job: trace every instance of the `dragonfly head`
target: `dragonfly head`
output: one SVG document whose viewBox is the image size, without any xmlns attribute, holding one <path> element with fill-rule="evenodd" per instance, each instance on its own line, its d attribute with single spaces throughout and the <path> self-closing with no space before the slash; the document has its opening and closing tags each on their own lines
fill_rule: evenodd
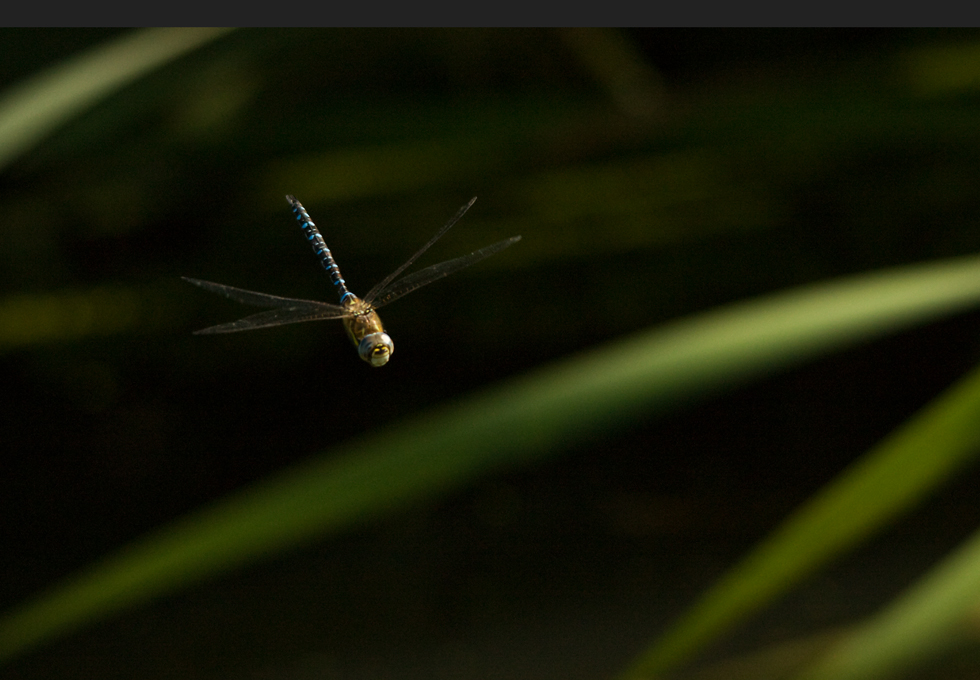
<svg viewBox="0 0 980 680">
<path fill-rule="evenodd" d="M 360 342 L 358 346 L 358 352 L 360 357 L 365 361 L 375 367 L 379 367 L 385 365 L 389 360 L 394 351 L 393 342 L 386 332 L 377 332 L 366 335 Z"/>
</svg>

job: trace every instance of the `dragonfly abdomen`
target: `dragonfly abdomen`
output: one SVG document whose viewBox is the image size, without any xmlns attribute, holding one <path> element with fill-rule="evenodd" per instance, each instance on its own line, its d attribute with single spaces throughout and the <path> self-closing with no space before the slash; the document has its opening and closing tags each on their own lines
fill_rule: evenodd
<svg viewBox="0 0 980 680">
<path fill-rule="evenodd" d="M 318 229 L 300 202 L 290 195 L 286 197 L 291 205 L 295 216 L 323 267 L 327 272 L 332 282 L 337 289 L 342 303 L 346 302 L 351 295 L 341 274 L 338 266 Z"/>
</svg>

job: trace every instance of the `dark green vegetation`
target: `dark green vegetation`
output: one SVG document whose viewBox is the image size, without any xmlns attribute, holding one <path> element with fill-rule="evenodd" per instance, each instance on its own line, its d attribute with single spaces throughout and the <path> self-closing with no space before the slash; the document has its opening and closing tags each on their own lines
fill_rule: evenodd
<svg viewBox="0 0 980 680">
<path fill-rule="evenodd" d="M 15 677 L 649 678 L 976 677 L 978 582 L 980 391 L 980 34 L 947 32 L 405 31 L 250 30 L 217 32 L 0 31 L 0 348 L 3 556 L 0 656 Z M 419 267 L 521 233 L 519 245 L 381 310 L 398 352 L 377 371 L 360 362 L 336 321 L 213 337 L 190 332 L 253 312 L 181 283 L 184 275 L 286 296 L 336 300 L 289 210 L 284 194 L 295 194 L 313 214 L 354 293 L 362 293 L 406 258 L 474 193 L 481 199 Z"/>
</svg>

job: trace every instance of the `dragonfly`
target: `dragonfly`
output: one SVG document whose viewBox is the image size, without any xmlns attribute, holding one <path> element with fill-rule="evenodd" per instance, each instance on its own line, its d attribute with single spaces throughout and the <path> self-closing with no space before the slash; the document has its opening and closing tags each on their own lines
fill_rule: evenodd
<svg viewBox="0 0 980 680">
<path fill-rule="evenodd" d="M 398 277 L 446 233 L 475 204 L 476 196 L 465 205 L 424 245 L 403 264 L 376 285 L 362 299 L 349 291 L 331 252 L 307 211 L 295 197 L 287 195 L 287 199 L 300 226 L 339 295 L 340 304 L 282 297 L 183 276 L 185 281 L 240 303 L 271 309 L 235 321 L 198 330 L 194 334 L 215 334 L 236 332 L 316 320 L 341 319 L 349 337 L 357 348 L 360 358 L 375 368 L 387 364 L 394 351 L 393 342 L 385 330 L 376 310 L 410 293 L 497 253 L 519 241 L 521 236 L 508 238 L 463 256 L 436 264 L 411 274 Z"/>
</svg>

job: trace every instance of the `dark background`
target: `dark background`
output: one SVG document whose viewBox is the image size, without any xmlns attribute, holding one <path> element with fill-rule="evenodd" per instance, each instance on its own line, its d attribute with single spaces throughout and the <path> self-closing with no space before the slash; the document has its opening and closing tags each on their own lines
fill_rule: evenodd
<svg viewBox="0 0 980 680">
<path fill-rule="evenodd" d="M 135 292 L 141 302 L 135 316 L 116 326 L 5 341 L 0 350 L 1 527 L 0 607 L 9 608 L 156 527 L 349 438 L 656 323 L 756 295 L 861 271 L 977 252 L 980 242 L 980 86 L 969 78 L 929 87 L 921 65 L 952 48 L 980 54 L 979 34 L 953 31 L 449 30 L 306 30 L 238 30 L 152 73 L 86 110 L 0 174 L 0 295 L 7 300 L 105 289 Z M 804 499 L 973 366 L 980 354 L 980 314 L 970 313 L 835 355 L 603 438 L 569 444 L 564 455 L 538 467 L 485 478 L 467 489 L 196 586 L 33 651 L 11 665 L 11 677 L 272 678 L 602 678 L 618 672 L 728 566 Z M 421 264 L 431 264 L 518 233 L 520 245 L 382 310 L 397 350 L 389 366 L 374 371 L 358 360 L 338 322 L 320 322 L 224 336 L 191 336 L 192 330 L 239 318 L 250 311 L 180 282 L 185 275 L 285 296 L 333 300 L 330 285 L 292 220 L 285 194 L 296 194 L 317 222 L 354 292 L 362 293 L 403 261 L 474 193 L 480 200 Z M 821 573 L 712 652 L 718 658 L 844 623 L 874 611 L 975 528 L 980 517 L 971 471 L 883 535 Z M 125 32 L 114 30 L 7 30 L 0 31 L 0 89 Z M 622 75 L 632 98 L 616 98 Z"/>
</svg>

